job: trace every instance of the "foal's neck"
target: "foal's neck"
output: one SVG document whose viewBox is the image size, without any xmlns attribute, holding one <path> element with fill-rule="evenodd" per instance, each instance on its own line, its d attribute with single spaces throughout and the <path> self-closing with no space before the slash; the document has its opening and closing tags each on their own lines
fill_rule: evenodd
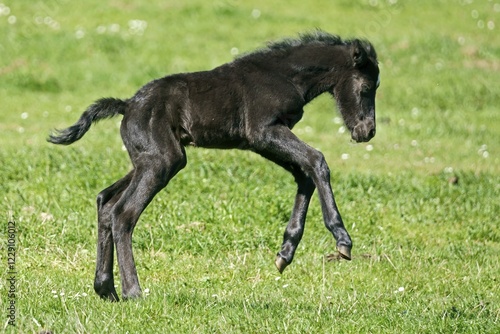
<svg viewBox="0 0 500 334">
<path fill-rule="evenodd" d="M 325 92 L 333 92 L 333 88 L 337 82 L 338 72 L 342 70 L 343 63 L 345 63 L 344 54 L 338 46 L 325 47 L 303 48 L 289 54 L 285 59 L 281 59 L 283 71 L 287 72 L 287 75 L 297 88 L 303 97 L 306 103 Z M 334 51 L 334 47 L 339 49 Z"/>
</svg>

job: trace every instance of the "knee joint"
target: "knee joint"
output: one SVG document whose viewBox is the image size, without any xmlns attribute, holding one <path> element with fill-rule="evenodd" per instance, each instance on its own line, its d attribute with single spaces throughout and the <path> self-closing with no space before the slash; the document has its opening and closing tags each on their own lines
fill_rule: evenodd
<svg viewBox="0 0 500 334">
<path fill-rule="evenodd" d="M 318 155 L 314 161 L 313 165 L 315 175 L 316 175 L 318 179 L 322 180 L 326 180 L 329 181 L 330 177 L 330 171 L 327 163 L 322 153 L 318 151 Z"/>
</svg>

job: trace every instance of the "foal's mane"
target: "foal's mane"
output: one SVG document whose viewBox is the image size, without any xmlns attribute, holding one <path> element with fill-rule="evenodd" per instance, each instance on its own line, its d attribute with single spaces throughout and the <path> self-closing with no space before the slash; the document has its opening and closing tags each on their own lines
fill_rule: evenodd
<svg viewBox="0 0 500 334">
<path fill-rule="evenodd" d="M 236 59 L 238 59 L 264 55 L 285 53 L 296 47 L 311 45 L 326 45 L 330 46 L 341 45 L 347 46 L 357 41 L 367 52 L 370 58 L 372 58 L 376 63 L 377 56 L 371 43 L 365 40 L 353 39 L 342 39 L 339 35 L 334 35 L 318 29 L 318 30 L 313 31 L 300 34 L 298 38 L 288 38 L 273 42 L 269 42 L 266 47 L 252 52 L 243 54 Z"/>
<path fill-rule="evenodd" d="M 350 41 L 345 41 L 339 36 L 330 34 L 321 30 L 316 30 L 316 31 L 300 34 L 298 38 L 287 38 L 279 41 L 273 42 L 268 43 L 267 48 L 262 50 L 263 52 L 267 51 L 278 50 L 287 50 L 294 47 L 312 44 L 337 45 L 343 45 L 348 43 Z"/>
</svg>

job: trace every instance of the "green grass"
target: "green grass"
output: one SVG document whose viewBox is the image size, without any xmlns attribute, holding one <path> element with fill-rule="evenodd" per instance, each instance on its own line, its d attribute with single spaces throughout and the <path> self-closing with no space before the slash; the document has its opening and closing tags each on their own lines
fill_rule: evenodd
<svg viewBox="0 0 500 334">
<path fill-rule="evenodd" d="M 285 3 L 262 1 L 155 1 L 147 3 L 129 0 L 71 2 L 67 0 L 11 1 L 0 7 L 0 189 L 3 205 L 0 215 L 0 258 L 4 269 L 7 262 L 7 221 L 16 221 L 16 329 L 6 324 L 9 282 L 6 268 L 0 275 L 0 308 L 3 312 L 1 330 L 10 333 L 38 333 L 45 329 L 57 333 L 220 333 L 333 333 L 496 333 L 500 324 L 500 222 L 500 128 L 498 79 L 500 68 L 499 6 L 493 2 L 451 1 L 358 1 L 289 1 Z M 382 83 L 377 96 L 377 136 L 368 144 L 351 144 L 348 133 L 342 133 L 333 101 L 326 95 L 311 103 L 294 133 L 324 153 L 332 171 L 332 185 L 343 217 L 354 241 L 353 262 L 327 261 L 336 244 L 323 225 L 318 199 L 314 198 L 308 216 L 306 231 L 293 264 L 280 276 L 273 264 L 293 202 L 295 188 L 292 178 L 279 168 L 249 152 L 188 149 L 188 165 L 155 199 L 142 216 L 134 234 L 134 247 L 142 289 L 149 291 L 142 300 L 111 304 L 100 300 L 92 291 L 96 242 L 95 198 L 98 192 L 124 175 L 131 167 L 119 137 L 118 118 L 95 125 L 83 140 L 69 147 L 57 147 L 44 142 L 50 128 L 70 126 L 91 102 L 105 96 L 128 97 L 149 80 L 171 73 L 208 69 L 233 59 L 232 51 L 242 53 L 264 46 L 266 42 L 317 28 L 347 37 L 358 36 L 370 39 L 379 53 Z"/>
</svg>

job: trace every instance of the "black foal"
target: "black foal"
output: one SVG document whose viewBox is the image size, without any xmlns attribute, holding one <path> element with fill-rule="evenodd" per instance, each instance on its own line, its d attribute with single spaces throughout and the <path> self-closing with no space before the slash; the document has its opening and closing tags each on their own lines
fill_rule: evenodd
<svg viewBox="0 0 500 334">
<path fill-rule="evenodd" d="M 74 125 L 49 137 L 51 143 L 68 145 L 81 138 L 88 130 L 93 122 L 119 114 L 123 115 L 120 132 L 133 164 L 133 169 L 124 177 L 100 193 L 97 198 L 98 220 L 98 236 L 97 259 L 94 289 L 102 298 L 118 301 L 118 295 L 114 287 L 113 268 L 113 253 L 115 246 L 121 278 L 123 299 L 142 296 L 132 250 L 132 233 L 141 214 L 154 197 L 186 164 L 185 145 L 213 148 L 233 148 L 251 150 L 283 167 L 294 176 L 298 188 L 292 213 L 284 235 L 283 243 L 275 262 L 280 273 L 291 263 L 302 236 L 309 203 L 314 190 L 318 190 L 325 226 L 334 236 L 340 256 L 350 260 L 352 244 L 336 205 L 330 184 L 330 172 L 323 155 L 297 138 L 290 130 L 302 118 L 304 105 L 325 91 L 333 95 L 353 140 L 361 142 L 370 140 L 375 134 L 375 95 L 380 80 L 376 52 L 370 42 L 344 39 L 318 31 L 300 37 L 270 44 L 266 48 L 242 57 L 209 71 L 171 75 L 149 82 L 130 99 L 105 98 L 97 101 L 86 110 Z"/>
</svg>

